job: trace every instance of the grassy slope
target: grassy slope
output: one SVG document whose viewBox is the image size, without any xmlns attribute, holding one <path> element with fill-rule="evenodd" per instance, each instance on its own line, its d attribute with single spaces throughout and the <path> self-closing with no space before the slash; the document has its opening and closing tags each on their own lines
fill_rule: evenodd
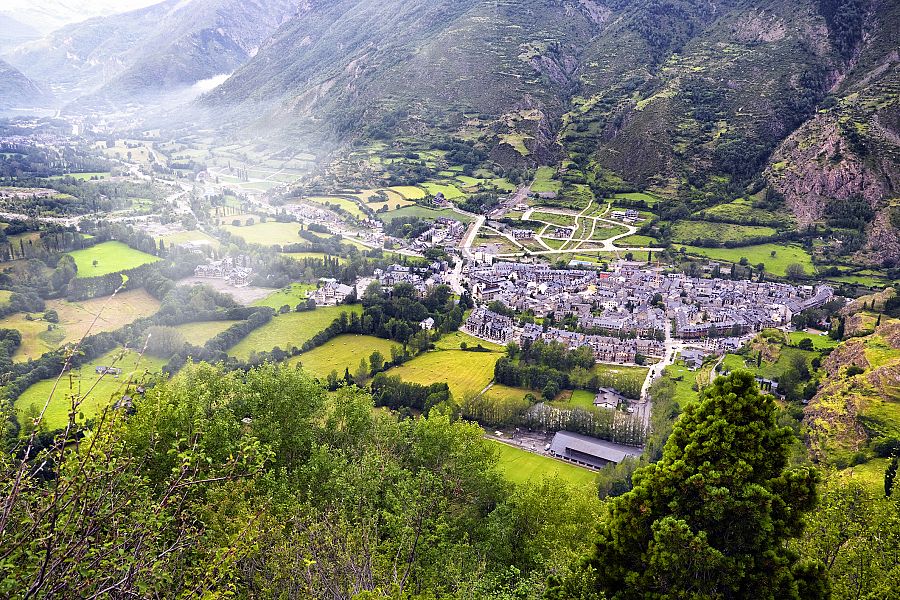
<svg viewBox="0 0 900 600">
<path fill-rule="evenodd" d="M 125 244 L 117 241 L 109 241 L 82 250 L 78 250 L 68 253 L 75 261 L 78 271 L 78 278 L 86 278 L 100 276 L 130 269 L 146 264 L 159 261 L 159 258 L 131 248 Z M 92 265 L 96 259 L 97 266 Z"/>
<path fill-rule="evenodd" d="M 175 327 L 184 337 L 186 342 L 196 346 L 202 346 L 207 341 L 224 331 L 238 321 L 221 320 L 223 321 L 210 321 L 187 323 Z"/>
<path fill-rule="evenodd" d="M 374 351 L 378 350 L 387 361 L 391 359 L 391 348 L 399 345 L 392 341 L 370 336 L 348 334 L 339 336 L 313 350 L 290 359 L 289 364 L 301 364 L 303 369 L 315 376 L 322 378 L 327 377 L 332 370 L 336 371 L 339 376 L 343 376 L 346 368 L 352 373 L 358 368 L 360 360 L 364 359 L 368 365 L 370 356 Z"/>
</svg>

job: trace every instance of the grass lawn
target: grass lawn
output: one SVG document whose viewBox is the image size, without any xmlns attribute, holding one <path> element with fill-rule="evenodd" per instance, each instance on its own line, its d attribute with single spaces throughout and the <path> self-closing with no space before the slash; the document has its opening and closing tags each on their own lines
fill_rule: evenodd
<svg viewBox="0 0 900 600">
<path fill-rule="evenodd" d="M 304 369 L 316 377 L 325 378 L 332 370 L 336 370 L 341 378 L 344 374 L 346 368 L 352 373 L 358 368 L 360 360 L 364 359 L 368 365 L 369 356 L 377 349 L 387 361 L 391 361 L 391 348 L 399 345 L 392 341 L 371 336 L 344 334 L 336 337 L 325 344 L 289 360 L 288 364 L 301 364 Z"/>
<path fill-rule="evenodd" d="M 108 172 L 88 172 L 86 173 L 72 173 L 60 176 L 51 177 L 50 179 L 63 179 L 66 177 L 70 177 L 80 181 L 99 180 L 108 179 L 112 173 Z"/>
<path fill-rule="evenodd" d="M 290 306 L 292 311 L 300 302 L 306 302 L 307 298 L 307 292 L 317 289 L 315 285 L 309 284 L 294 283 L 289 286 L 273 293 L 265 298 L 255 301 L 251 306 L 267 306 L 275 309 L 279 309 L 286 304 Z"/>
<path fill-rule="evenodd" d="M 586 390 L 565 390 L 554 400 L 554 404 L 559 404 L 568 408 L 577 408 L 590 409 L 594 407 L 595 394 Z"/>
<path fill-rule="evenodd" d="M 500 352 L 475 352 L 456 350 L 434 350 L 421 355 L 402 365 L 391 369 L 387 373 L 391 376 L 398 376 L 405 381 L 426 385 L 439 382 L 446 382 L 455 398 L 459 400 L 468 394 L 477 394 L 492 381 L 496 361 L 502 356 Z"/>
<path fill-rule="evenodd" d="M 620 193 L 613 196 L 616 198 L 638 201 L 644 201 L 648 207 L 652 207 L 660 201 L 657 197 L 646 193 L 636 192 L 632 192 L 628 193 Z"/>
<path fill-rule="evenodd" d="M 778 276 L 785 276 L 787 266 L 794 263 L 802 265 L 807 273 L 811 274 L 815 272 L 811 255 L 799 245 L 776 244 L 772 243 L 736 248 L 703 248 L 691 246 L 685 246 L 688 254 L 703 256 L 711 259 L 737 263 L 743 258 L 747 258 L 748 264 L 753 266 L 763 262 L 766 271 Z M 771 256 L 774 251 L 776 256 Z"/>
<path fill-rule="evenodd" d="M 434 209 L 417 205 L 402 208 L 397 210 L 391 210 L 383 213 L 379 213 L 378 218 L 385 223 L 390 222 L 395 218 L 404 217 L 419 217 L 425 219 L 435 219 L 439 217 L 447 217 L 465 223 L 469 223 L 471 218 L 449 209 Z"/>
<path fill-rule="evenodd" d="M 500 402 L 506 402 L 522 400 L 527 394 L 531 393 L 536 397 L 540 398 L 540 392 L 533 391 L 522 388 L 518 388 L 507 386 L 500 384 L 495 384 L 485 393 L 485 397 Z"/>
<path fill-rule="evenodd" d="M 423 189 L 416 186 L 395 186 L 388 189 L 397 193 L 409 200 L 416 200 L 424 198 L 427 195 Z"/>
<path fill-rule="evenodd" d="M 498 467 L 508 480 L 517 484 L 523 484 L 533 480 L 540 480 L 548 476 L 558 476 L 576 486 L 594 487 L 596 479 L 596 473 L 587 469 L 534 453 L 499 442 L 491 440 L 497 447 L 499 454 L 499 460 Z"/>
<path fill-rule="evenodd" d="M 659 241 L 653 237 L 636 234 L 618 240 L 614 243 L 618 246 L 623 247 L 660 247 Z"/>
<path fill-rule="evenodd" d="M 207 321 L 181 324 L 175 327 L 184 337 L 185 341 L 193 345 L 202 347 L 207 341 L 222 332 L 226 330 L 239 321 L 227 320 L 219 321 Z"/>
<path fill-rule="evenodd" d="M 159 261 L 158 257 L 133 249 L 122 242 L 114 241 L 109 241 L 85 249 L 73 251 L 68 253 L 75 261 L 78 271 L 77 278 L 90 278 L 131 269 L 147 264 Z M 92 264 L 96 261 L 97 265 Z"/>
<path fill-rule="evenodd" d="M 697 401 L 700 393 L 692 389 L 696 382 L 696 374 L 681 364 L 676 364 L 666 367 L 664 375 L 675 382 L 675 399 L 682 408 Z"/>
<path fill-rule="evenodd" d="M 531 216 L 531 220 L 549 223 L 563 227 L 574 227 L 575 223 L 575 216 L 563 215 L 553 213 L 549 213 L 534 211 Z"/>
<path fill-rule="evenodd" d="M 86 394 L 94 383 L 99 381 L 94 389 L 83 401 L 80 407 L 80 414 L 86 419 L 96 415 L 99 410 L 124 393 L 124 384 L 132 377 L 136 380 L 146 372 L 158 373 L 167 361 L 147 356 L 141 358 L 137 352 L 132 350 L 124 352 L 119 348 L 65 375 L 61 378 L 45 415 L 45 425 L 51 430 L 66 426 L 71 401 L 66 396 L 75 393 Z M 21 420 L 32 405 L 40 409 L 51 394 L 55 379 L 46 379 L 31 386 L 15 401 L 15 407 Z M 95 373 L 96 366 L 114 366 L 123 370 L 123 374 L 117 377 L 110 375 L 101 376 Z"/>
<path fill-rule="evenodd" d="M 100 315 L 90 332 L 92 334 L 115 330 L 140 318 L 150 316 L 158 311 L 160 302 L 141 289 L 118 293 L 104 309 L 109 296 L 78 302 L 70 302 L 63 300 L 51 300 L 46 302 L 46 308 L 56 310 L 60 320 L 53 331 L 48 331 L 48 323 L 40 319 L 43 313 L 36 313 L 31 316 L 36 320 L 28 321 L 22 312 L 0 319 L 0 328 L 18 329 L 22 335 L 22 344 L 14 356 L 14 360 L 22 361 L 38 357 L 67 343 L 77 341 L 88 331 L 96 316 Z"/>
<path fill-rule="evenodd" d="M 298 223 L 283 223 L 272 221 L 261 223 L 257 222 L 253 225 L 236 227 L 228 224 L 222 227 L 227 231 L 243 239 L 248 243 L 265 246 L 284 245 L 304 241 L 298 236 L 302 225 Z"/>
<path fill-rule="evenodd" d="M 672 239 L 674 244 L 690 244 L 698 239 L 713 240 L 723 243 L 732 242 L 739 243 L 748 241 L 757 238 L 773 236 L 778 232 L 773 228 L 762 226 L 747 226 L 705 221 L 682 221 L 675 224 L 672 229 Z"/>
<path fill-rule="evenodd" d="M 267 324 L 253 331 L 245 338 L 229 350 L 229 354 L 239 359 L 245 360 L 254 352 L 270 351 L 276 347 L 287 350 L 294 346 L 299 348 L 306 341 L 330 325 L 343 312 L 350 312 L 362 313 L 362 305 L 342 305 L 334 307 L 321 307 L 312 311 L 294 312 L 276 316 Z"/>
</svg>

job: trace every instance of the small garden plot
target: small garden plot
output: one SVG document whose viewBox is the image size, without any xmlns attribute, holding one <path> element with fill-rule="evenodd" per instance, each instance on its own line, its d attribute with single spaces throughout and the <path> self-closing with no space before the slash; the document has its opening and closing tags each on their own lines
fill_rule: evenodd
<svg viewBox="0 0 900 600">
<path fill-rule="evenodd" d="M 158 262 L 160 258 L 134 249 L 121 242 L 115 241 L 109 241 L 85 249 L 73 251 L 68 253 L 74 259 L 78 271 L 77 278 L 90 278 L 128 270 L 147 264 Z"/>
</svg>

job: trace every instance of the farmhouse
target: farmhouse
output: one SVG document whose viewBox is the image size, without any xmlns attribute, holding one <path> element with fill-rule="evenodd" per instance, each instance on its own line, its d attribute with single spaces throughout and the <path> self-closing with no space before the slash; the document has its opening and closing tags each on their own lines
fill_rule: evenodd
<svg viewBox="0 0 900 600">
<path fill-rule="evenodd" d="M 627 399 L 622 394 L 611 388 L 600 388 L 597 393 L 594 400 L 594 406 L 599 408 L 612 409 L 616 409 L 620 404 L 627 403 Z"/>
<path fill-rule="evenodd" d="M 555 457 L 584 466 L 595 468 L 601 468 L 609 463 L 618 464 L 628 457 L 638 457 L 642 452 L 638 449 L 570 432 L 561 431 L 556 433 L 551 443 L 550 452 Z"/>
<path fill-rule="evenodd" d="M 338 283 L 333 280 L 328 280 L 325 284 L 310 294 L 310 298 L 314 301 L 317 306 L 335 306 L 345 301 L 347 297 L 351 295 L 355 288 L 350 286 Z"/>
</svg>

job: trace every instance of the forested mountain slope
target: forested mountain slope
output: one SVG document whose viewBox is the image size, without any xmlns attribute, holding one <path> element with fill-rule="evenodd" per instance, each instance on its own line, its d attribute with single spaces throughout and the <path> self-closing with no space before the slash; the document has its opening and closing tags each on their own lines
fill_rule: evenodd
<svg viewBox="0 0 900 600">
<path fill-rule="evenodd" d="M 48 104 L 50 100 L 48 93 L 44 89 L 28 78 L 22 73 L 4 61 L 0 60 L 0 109 L 41 106 Z"/>
</svg>

